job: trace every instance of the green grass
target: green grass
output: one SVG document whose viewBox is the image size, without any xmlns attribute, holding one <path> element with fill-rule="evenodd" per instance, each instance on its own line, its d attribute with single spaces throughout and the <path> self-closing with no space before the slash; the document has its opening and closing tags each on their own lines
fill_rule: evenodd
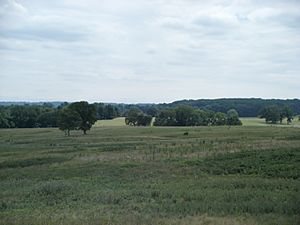
<svg viewBox="0 0 300 225">
<path fill-rule="evenodd" d="M 298 116 L 295 116 L 291 124 L 287 125 L 286 120 L 284 120 L 282 124 L 267 124 L 263 118 L 249 117 L 244 117 L 240 118 L 243 124 L 243 126 L 279 126 L 296 127 L 300 127 L 300 121 L 298 120 Z"/>
<path fill-rule="evenodd" d="M 275 124 L 277 125 L 270 124 L 266 124 L 264 119 L 253 117 L 244 117 L 240 118 L 243 124 L 243 126 L 286 126 L 290 127 L 291 126 L 296 127 L 300 127 L 300 121 L 298 120 L 298 116 L 295 116 L 295 117 L 291 124 L 289 125 L 286 124 L 286 120 L 283 121 L 283 124 Z M 122 126 L 126 126 L 125 123 L 125 119 L 124 117 L 121 117 L 110 120 L 98 120 L 95 125 L 95 127 L 109 127 Z"/>
<path fill-rule="evenodd" d="M 41 224 L 49 225 L 58 224 L 191 224 L 218 224 L 251 225 L 298 224 L 300 217 L 300 131 L 298 127 L 272 126 L 210 127 L 140 127 L 112 126 L 94 127 L 87 135 L 83 135 L 78 131 L 72 132 L 70 137 L 65 137 L 63 133 L 57 129 L 0 129 L 0 224 L 30 224 L 34 225 Z M 187 130 L 189 135 L 183 135 Z"/>
<path fill-rule="evenodd" d="M 265 177 L 289 178 L 298 179 L 300 178 L 299 168 L 300 160 L 300 151 L 297 149 L 275 149 L 267 151 L 254 150 L 248 151 L 244 151 L 227 154 L 222 154 L 214 156 L 207 157 L 202 159 L 195 159 L 185 161 L 189 165 L 195 165 L 200 171 L 204 171 L 210 174 L 219 175 L 229 175 L 227 174 L 239 175 L 243 174 L 248 175 L 259 175 Z"/>
<path fill-rule="evenodd" d="M 270 125 L 266 124 L 264 119 L 253 117 L 243 117 L 245 118 L 240 118 L 242 122 L 243 126 L 268 126 Z"/>
<path fill-rule="evenodd" d="M 104 127 L 117 126 L 125 126 L 125 117 L 120 117 L 110 120 L 98 120 L 95 125 L 95 127 L 104 126 Z"/>
</svg>

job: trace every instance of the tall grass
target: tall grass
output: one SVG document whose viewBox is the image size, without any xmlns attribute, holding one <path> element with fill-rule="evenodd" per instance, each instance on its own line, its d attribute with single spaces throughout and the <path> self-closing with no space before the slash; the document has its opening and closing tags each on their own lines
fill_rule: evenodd
<svg viewBox="0 0 300 225">
<path fill-rule="evenodd" d="M 299 224 L 300 187 L 300 154 L 300 130 L 296 128 L 276 127 L 214 127 L 166 128 L 98 127 L 91 130 L 87 136 L 75 131 L 71 137 L 66 137 L 57 129 L 24 129 L 0 130 L 0 224 L 154 224 Z M 183 135 L 188 131 L 189 135 Z"/>
</svg>

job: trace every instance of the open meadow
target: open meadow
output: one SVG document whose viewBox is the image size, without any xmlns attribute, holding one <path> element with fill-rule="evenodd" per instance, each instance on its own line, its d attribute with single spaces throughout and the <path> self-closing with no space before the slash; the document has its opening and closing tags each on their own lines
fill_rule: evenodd
<svg viewBox="0 0 300 225">
<path fill-rule="evenodd" d="M 257 224 L 272 225 L 276 224 L 285 225 L 300 224 L 300 129 L 296 127 L 267 126 L 213 127 L 154 127 L 96 126 L 85 135 L 78 131 L 72 132 L 70 137 L 65 137 L 64 133 L 55 128 L 9 129 L 0 129 L 0 225 L 7 225 L 29 225 L 106 224 L 208 224 L 253 225 Z"/>
<path fill-rule="evenodd" d="M 241 117 L 240 120 L 241 120 L 243 125 L 246 126 L 276 126 L 285 127 L 283 126 L 290 127 L 300 127 L 300 121 L 298 120 L 298 116 L 295 116 L 291 124 L 287 125 L 286 122 L 286 118 L 285 121 L 284 119 L 282 124 L 267 124 L 263 118 L 251 117 Z M 95 125 L 95 127 L 111 127 L 122 126 L 126 126 L 125 121 L 125 117 L 120 117 L 110 120 L 98 120 Z"/>
</svg>

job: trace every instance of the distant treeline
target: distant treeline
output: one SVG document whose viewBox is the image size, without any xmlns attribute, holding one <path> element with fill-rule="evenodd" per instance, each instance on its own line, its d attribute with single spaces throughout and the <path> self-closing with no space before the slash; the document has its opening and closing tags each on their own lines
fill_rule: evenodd
<svg viewBox="0 0 300 225">
<path fill-rule="evenodd" d="M 171 103 L 157 104 L 112 104 L 117 107 L 121 115 L 125 116 L 131 108 L 138 108 L 146 114 L 154 116 L 157 116 L 157 113 L 161 110 L 167 109 L 174 108 L 178 106 L 185 105 L 193 107 L 193 108 L 208 111 L 227 113 L 231 109 L 235 109 L 238 113 L 240 117 L 255 117 L 260 116 L 264 108 L 271 106 L 276 106 L 280 108 L 287 107 L 291 108 L 294 115 L 300 115 L 300 100 L 298 99 L 283 100 L 279 99 L 270 99 L 248 98 L 235 99 L 208 99 L 190 100 L 186 100 L 176 101 Z"/>
<path fill-rule="evenodd" d="M 231 98 L 233 99 L 208 99 L 190 100 L 186 100 L 176 101 L 172 103 L 166 104 L 159 104 L 158 107 L 163 108 L 174 107 L 180 105 L 188 105 L 198 109 L 207 110 L 211 110 L 217 112 L 221 112 L 225 113 L 231 109 L 235 109 L 239 113 L 240 117 L 254 117 L 259 116 L 261 112 L 265 107 L 269 106 L 273 106 L 275 105 L 281 108 L 285 106 L 290 107 L 295 115 L 300 114 L 300 99 L 290 99 L 286 100 L 276 99 L 271 99 L 249 98 L 235 98 L 237 99 Z"/>
<path fill-rule="evenodd" d="M 215 119 L 213 119 L 212 113 L 218 112 L 219 114 L 213 116 L 217 117 L 226 114 L 229 110 L 234 109 L 240 117 L 254 117 L 262 115 L 265 108 L 268 107 L 275 107 L 282 108 L 286 107 L 290 108 L 293 115 L 300 115 L 300 99 L 287 100 L 271 99 L 267 100 L 263 99 L 252 98 L 250 99 L 218 99 L 210 100 L 206 99 L 194 100 L 184 100 L 166 104 L 118 104 L 96 103 L 92 104 L 95 108 L 97 119 L 111 119 L 122 116 L 123 117 L 127 117 L 131 109 L 137 109 L 145 115 L 152 117 L 156 117 L 156 123 L 167 124 L 172 124 L 172 119 L 166 122 L 166 119 L 162 119 L 164 114 L 172 116 L 174 113 L 174 109 L 181 105 L 189 106 L 196 110 L 194 113 L 198 115 L 202 114 L 201 118 L 211 117 L 209 124 L 220 123 Z M 14 128 L 49 127 L 58 127 L 57 118 L 62 108 L 63 108 L 70 104 L 66 102 L 35 103 L 15 102 L 0 102 L 0 128 Z M 140 113 L 139 119 L 145 123 L 149 123 L 149 118 L 142 117 Z M 206 124 L 206 122 L 197 121 L 197 124 Z"/>
<path fill-rule="evenodd" d="M 4 106 L 0 106 L 0 128 L 23 128 L 46 127 L 58 127 L 58 119 L 62 109 L 66 108 L 70 103 L 65 102 L 58 105 L 52 105 L 51 103 L 35 104 L 10 105 Z M 96 119 L 112 119 L 121 116 L 119 110 L 116 106 L 108 104 L 105 105 L 101 103 L 92 104 L 95 109 L 96 115 L 95 113 Z"/>
<path fill-rule="evenodd" d="M 89 129 L 96 120 L 105 119 L 112 119 L 121 116 L 126 117 L 125 121 L 127 125 L 138 126 L 147 126 L 151 124 L 153 118 L 156 117 L 154 124 L 156 126 L 206 126 L 229 125 L 241 125 L 238 113 L 233 109 L 229 110 L 226 114 L 221 112 L 215 112 L 207 110 L 194 109 L 193 107 L 184 105 L 166 109 L 159 109 L 154 106 L 144 108 L 145 112 L 136 107 L 125 107 L 121 110 L 115 105 L 99 103 L 89 104 L 86 102 L 76 102 L 71 104 L 63 103 L 57 107 L 55 107 L 48 103 L 41 105 L 22 105 L 0 106 L 0 128 L 23 128 L 46 127 L 59 127 L 69 132 L 70 130 L 79 128 L 85 131 L 85 127 Z M 87 119 L 86 113 L 91 120 L 92 121 L 84 121 Z"/>
<path fill-rule="evenodd" d="M 289 99 L 285 100 L 277 99 L 244 98 L 225 98 L 223 99 L 208 99 L 190 100 L 186 100 L 176 101 L 171 103 L 157 104 L 126 104 L 104 103 L 98 103 L 100 108 L 99 110 L 99 114 L 102 115 L 101 119 L 109 119 L 110 114 L 117 114 L 121 116 L 125 116 L 131 108 L 137 108 L 141 110 L 145 113 L 153 116 L 157 115 L 157 111 L 164 109 L 173 108 L 180 105 L 188 105 L 194 108 L 198 109 L 226 113 L 229 109 L 234 109 L 238 112 L 240 117 L 254 117 L 259 116 L 261 112 L 264 108 L 268 106 L 272 106 L 276 105 L 277 107 L 282 108 L 286 106 L 290 107 L 295 115 L 300 115 L 300 99 Z M 46 103 L 41 102 L 35 103 L 17 102 L 0 102 L 0 106 L 23 105 L 29 105 L 40 106 Z M 56 108 L 60 106 L 64 102 L 50 102 L 51 105 Z M 107 105 L 110 105 L 106 112 L 102 108 Z M 113 109 L 116 112 L 112 112 Z"/>
<path fill-rule="evenodd" d="M 242 123 L 239 119 L 239 116 L 236 110 L 230 109 L 226 114 L 221 112 L 206 111 L 198 109 L 195 109 L 190 106 L 183 105 L 172 108 L 165 109 L 158 111 L 157 115 L 153 124 L 155 126 L 217 126 L 228 125 L 232 126 L 237 125 L 242 125 Z M 144 114 L 140 109 L 136 108 L 131 108 L 126 117 L 125 121 L 127 125 L 138 126 L 149 126 L 152 121 L 152 115 Z"/>
<path fill-rule="evenodd" d="M 64 106 L 62 105 L 56 108 L 51 104 L 46 103 L 42 105 L 22 105 L 0 106 L 0 128 L 23 128 L 44 127 L 57 127 L 57 123 L 58 113 L 59 109 Z"/>
</svg>

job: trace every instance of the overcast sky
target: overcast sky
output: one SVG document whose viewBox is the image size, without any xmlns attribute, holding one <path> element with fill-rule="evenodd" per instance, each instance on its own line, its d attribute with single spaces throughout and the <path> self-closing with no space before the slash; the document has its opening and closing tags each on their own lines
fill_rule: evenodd
<svg viewBox="0 0 300 225">
<path fill-rule="evenodd" d="M 13 101 L 23 100 L 30 101 L 60 100 L 67 101 L 85 100 L 92 101 L 133 103 L 142 102 L 168 102 L 181 99 L 236 97 L 287 98 L 300 98 L 300 0 L 293 0 L 227 0 L 71 0 L 0 0 L 0 100 Z"/>
</svg>

